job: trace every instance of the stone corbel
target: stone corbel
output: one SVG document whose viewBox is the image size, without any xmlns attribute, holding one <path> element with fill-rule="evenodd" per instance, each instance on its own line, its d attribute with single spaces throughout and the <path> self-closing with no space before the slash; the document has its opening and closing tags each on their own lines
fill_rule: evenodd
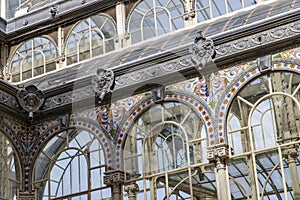
<svg viewBox="0 0 300 200">
<path fill-rule="evenodd" d="M 37 89 L 37 87 L 33 85 L 29 85 L 31 86 L 28 86 L 24 89 L 18 91 L 17 94 L 17 98 L 20 105 L 27 113 L 28 111 L 28 119 L 30 122 L 33 121 L 33 113 L 37 113 L 43 104 L 45 99 L 44 100 L 44 95 L 42 91 Z"/>
<path fill-rule="evenodd" d="M 98 103 L 100 104 L 104 98 L 105 94 L 113 91 L 115 84 L 115 79 L 113 71 L 109 70 L 104 70 L 106 69 L 99 68 L 96 75 L 92 81 L 93 85 L 93 88 L 95 92 L 98 97 Z"/>
<path fill-rule="evenodd" d="M 201 70 L 208 64 L 212 62 L 213 62 L 214 59 L 216 54 L 215 46 L 213 40 L 205 38 L 202 34 L 202 31 L 198 31 L 199 35 L 195 38 L 194 43 L 190 46 L 189 50 L 192 55 L 192 61 L 196 67 L 197 67 Z"/>
</svg>

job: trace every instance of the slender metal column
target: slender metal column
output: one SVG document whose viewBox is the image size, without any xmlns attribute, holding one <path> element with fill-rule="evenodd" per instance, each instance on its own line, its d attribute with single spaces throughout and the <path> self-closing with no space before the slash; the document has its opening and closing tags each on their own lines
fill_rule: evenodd
<svg viewBox="0 0 300 200">
<path fill-rule="evenodd" d="M 227 171 L 226 167 L 225 160 L 220 159 L 222 158 L 217 158 L 216 166 L 216 170 L 217 182 L 217 188 L 218 200 L 227 200 L 229 196 L 229 192 L 228 188 L 229 188 L 227 176 Z"/>
<path fill-rule="evenodd" d="M 230 199 L 229 188 L 229 183 L 227 175 L 227 169 L 226 164 L 227 166 L 227 161 L 229 158 L 229 146 L 226 144 L 220 144 L 210 147 L 208 147 L 207 154 L 207 158 L 210 162 L 214 162 L 216 164 L 216 168 L 215 172 L 216 174 L 217 188 L 217 192 L 218 200 L 228 200 Z"/>
<path fill-rule="evenodd" d="M 298 179 L 298 175 L 299 175 L 297 170 L 296 161 L 298 156 L 298 152 L 295 148 L 291 147 L 291 148 L 283 150 L 283 155 L 287 160 L 288 162 L 288 166 L 291 179 L 292 183 L 293 192 L 294 194 L 294 199 L 300 199 L 300 188 Z"/>
</svg>

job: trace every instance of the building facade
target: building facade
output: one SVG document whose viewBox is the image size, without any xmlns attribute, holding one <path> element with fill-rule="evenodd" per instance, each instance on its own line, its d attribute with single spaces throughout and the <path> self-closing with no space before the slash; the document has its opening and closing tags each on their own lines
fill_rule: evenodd
<svg viewBox="0 0 300 200">
<path fill-rule="evenodd" d="M 300 0 L 124 0 L 56 0 L 0 0 L 0 193 L 0 199 L 65 199 L 138 200 L 142 199 L 157 200 L 213 200 L 276 199 L 300 200 L 300 157 L 299 152 L 300 134 Z"/>
</svg>

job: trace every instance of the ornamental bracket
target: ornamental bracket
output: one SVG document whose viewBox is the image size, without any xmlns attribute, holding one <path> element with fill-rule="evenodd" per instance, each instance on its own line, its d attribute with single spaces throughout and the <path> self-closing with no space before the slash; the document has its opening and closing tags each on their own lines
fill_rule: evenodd
<svg viewBox="0 0 300 200">
<path fill-rule="evenodd" d="M 114 74 L 112 70 L 107 70 L 100 68 L 97 71 L 96 75 L 93 79 L 92 81 L 93 85 L 93 88 L 95 92 L 98 97 L 98 103 L 100 104 L 104 98 L 105 94 L 113 91 L 115 85 L 115 81 Z"/>
<path fill-rule="evenodd" d="M 33 120 L 33 113 L 38 112 L 38 111 L 41 107 L 43 104 L 45 99 L 44 96 L 43 92 L 33 85 L 28 85 L 30 86 L 25 87 L 25 89 L 19 90 L 17 93 L 17 98 L 20 105 L 25 111 L 29 113 L 28 115 L 28 119 L 31 123 Z"/>
<path fill-rule="evenodd" d="M 197 66 L 201 71 L 203 69 L 205 65 L 213 61 L 214 61 L 216 53 L 215 46 L 213 40 L 207 38 L 203 36 L 202 31 L 199 31 L 198 33 L 199 35 L 195 38 L 194 43 L 190 45 L 189 50 L 189 51 L 192 55 L 192 61 L 196 67 Z"/>
</svg>

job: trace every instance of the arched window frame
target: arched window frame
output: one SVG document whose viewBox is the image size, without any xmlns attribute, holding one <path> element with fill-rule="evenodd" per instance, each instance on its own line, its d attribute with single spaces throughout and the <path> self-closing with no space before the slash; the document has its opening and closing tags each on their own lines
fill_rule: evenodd
<svg viewBox="0 0 300 200">
<path fill-rule="evenodd" d="M 162 35 L 179 29 L 184 28 L 184 15 L 186 12 L 186 8 L 185 3 L 181 0 L 175 0 L 180 3 L 182 7 L 181 13 L 178 14 L 180 15 L 172 16 L 172 15 L 169 8 L 168 7 L 172 1 L 172 4 L 174 0 L 168 0 L 166 4 L 164 5 L 156 5 L 156 1 L 154 0 L 149 0 L 150 1 L 154 1 L 151 3 L 155 6 L 148 8 L 150 9 L 144 10 L 141 6 L 141 10 L 139 9 L 139 5 L 148 0 L 139 0 L 132 8 L 126 21 L 127 32 L 131 34 L 131 43 L 135 43 L 148 39 Z M 143 23 L 148 13 L 150 13 L 152 10 L 154 14 L 154 21 L 155 25 L 154 36 L 153 36 L 146 38 L 144 35 L 144 30 Z M 168 23 L 169 27 L 164 27 L 165 33 L 162 34 L 158 33 L 158 29 L 157 22 L 158 20 L 156 16 L 157 16 L 157 9 L 163 9 L 168 16 L 169 16 Z M 139 28 L 132 30 L 130 27 L 133 22 L 132 21 L 133 16 L 136 12 L 142 15 L 142 18 L 140 18 Z M 183 18 L 182 19 L 181 23 L 182 27 L 176 28 L 175 26 L 175 30 L 172 25 L 172 24 L 176 22 L 174 21 L 179 18 Z M 135 40 L 134 42 L 133 38 L 136 39 L 135 35 L 134 34 L 139 32 L 140 34 L 140 39 Z"/>
<path fill-rule="evenodd" d="M 67 61 L 67 65 L 79 62 L 84 60 L 84 59 L 80 59 L 80 52 L 81 54 L 80 48 L 81 44 L 80 43 L 86 34 L 88 34 L 89 42 L 89 57 L 85 59 L 87 59 L 91 58 L 98 55 L 93 55 L 93 51 L 92 36 L 92 32 L 94 31 L 101 35 L 103 39 L 101 40 L 102 44 L 102 49 L 103 53 L 100 54 L 104 54 L 115 49 L 115 46 L 114 42 L 115 38 L 117 35 L 117 28 L 116 23 L 112 17 L 104 13 L 99 13 L 99 14 L 91 16 L 78 22 L 73 26 L 69 32 L 64 46 L 64 50 L 66 57 Z M 105 18 L 105 20 L 100 27 L 96 28 L 91 28 L 91 23 L 92 17 L 98 17 Z M 112 32 L 112 37 L 108 38 L 106 38 L 102 30 L 107 23 L 108 23 L 113 26 L 114 32 Z M 86 30 L 81 34 L 78 33 L 74 30 L 78 27 L 83 23 L 87 23 L 85 22 L 88 21 L 88 30 Z M 79 38 L 79 40 L 74 39 L 74 40 L 76 47 L 76 51 L 68 49 L 68 46 L 71 41 L 70 40 L 73 35 L 77 35 Z M 109 47 L 105 44 L 108 42 L 114 43 L 112 49 L 108 50 L 105 48 Z M 72 62 L 68 61 L 68 59 L 74 57 L 74 55 L 76 60 Z"/>
<path fill-rule="evenodd" d="M 56 69 L 56 60 L 58 53 L 57 45 L 53 39 L 47 36 L 42 36 L 40 37 L 36 37 L 26 41 L 18 45 L 11 58 L 10 65 L 10 70 L 11 78 L 12 82 L 21 82 L 28 79 L 32 78 L 36 76 L 44 74 L 48 72 Z M 23 70 L 25 63 L 26 58 L 32 61 L 28 62 L 31 65 L 28 71 L 31 71 L 31 77 L 27 78 L 23 76 Z M 36 61 L 42 62 L 43 72 L 41 73 L 35 74 L 35 69 L 38 69 L 34 65 Z M 28 53 L 25 53 L 24 55 L 20 52 L 24 51 L 21 49 L 28 44 L 29 44 L 29 42 L 31 47 L 24 50 Z M 41 44 L 35 46 L 34 41 L 35 40 L 43 40 L 45 41 Z M 48 59 L 45 54 L 47 50 L 51 51 L 50 52 L 54 50 L 56 54 L 49 54 Z M 19 60 L 20 65 L 17 65 L 16 68 L 20 68 L 14 72 L 13 68 L 15 68 L 14 63 L 14 62 Z M 41 55 L 41 59 L 34 59 L 36 53 Z M 19 75 L 19 79 L 18 77 L 16 81 L 14 79 L 14 75 Z M 42 46 L 42 49 L 35 49 L 40 46 Z M 50 48 L 50 46 L 52 46 L 55 48 Z M 20 58 L 22 59 L 18 59 L 18 57 Z"/>
<path fill-rule="evenodd" d="M 105 152 L 102 144 L 100 140 L 97 135 L 87 130 L 80 128 L 69 128 L 54 135 L 47 143 L 39 154 L 37 159 L 35 163 L 33 177 L 33 184 L 38 190 L 38 199 L 46 198 L 50 199 L 59 197 L 50 197 L 54 195 L 49 193 L 54 189 L 51 185 L 51 173 L 53 168 L 56 164 L 58 158 L 60 158 L 62 154 L 68 151 L 77 151 L 74 157 L 70 157 L 70 161 L 63 170 L 64 170 L 63 175 L 72 164 L 73 159 L 77 156 L 82 156 L 86 162 L 86 168 L 79 168 L 83 166 L 78 166 L 80 171 L 86 170 L 87 178 L 86 182 L 87 184 L 86 189 L 82 188 L 80 192 L 71 192 L 60 197 L 82 197 L 88 199 L 99 197 L 107 198 L 111 197 L 110 187 L 104 184 L 104 172 L 106 171 L 107 165 L 105 156 Z M 42 161 L 43 159 L 47 159 L 47 169 L 43 170 L 44 174 L 37 174 L 38 167 L 38 160 Z M 46 153 L 46 148 L 50 148 L 56 141 L 63 141 L 62 146 L 63 147 L 59 146 L 55 151 L 53 155 L 49 155 L 50 152 Z M 96 149 L 96 152 L 92 151 L 92 146 L 96 144 L 93 143 L 96 142 L 100 149 Z M 86 136 L 87 133 L 91 138 L 84 138 L 83 144 L 78 143 L 82 138 L 80 137 Z M 95 160 L 91 157 L 93 153 L 98 154 L 99 157 Z M 73 138 L 69 138 L 68 134 L 73 134 L 77 134 Z M 69 178 L 77 178 L 79 183 L 82 177 L 73 177 L 73 176 Z M 59 184 L 56 188 L 56 195 L 59 188 Z M 80 147 L 80 145 L 84 145 L 84 148 Z M 66 137 L 61 136 L 65 134 Z M 80 136 L 78 135 L 83 134 Z M 62 169 L 61 167 L 58 168 Z"/>
<path fill-rule="evenodd" d="M 236 11 L 240 9 L 242 9 L 255 4 L 255 0 L 250 0 L 252 1 L 246 0 L 219 0 L 221 1 L 213 0 L 194 0 L 193 3 L 193 8 L 196 14 L 198 23 L 210 19 Z M 221 4 L 221 7 L 217 7 L 220 6 Z M 199 17 L 202 16 L 202 18 Z"/>
<path fill-rule="evenodd" d="M 156 105 L 159 105 L 165 103 L 176 103 L 180 106 L 186 106 L 180 110 L 186 114 L 178 119 L 184 121 L 190 117 L 199 119 L 199 122 L 202 122 L 201 129 L 205 128 L 205 134 L 206 140 L 208 135 L 206 131 L 207 131 L 206 123 L 210 124 L 208 116 L 206 116 L 204 121 L 202 114 L 210 113 L 209 110 L 204 111 L 202 106 L 195 102 L 196 100 L 191 97 L 185 97 L 178 94 L 178 96 L 174 95 L 180 100 L 174 100 L 172 95 L 168 96 L 170 99 L 166 98 L 165 101 L 155 104 L 149 104 L 149 100 L 146 99 L 132 109 L 133 115 L 128 118 L 135 117 L 131 120 L 135 122 L 128 126 L 128 133 L 123 147 L 124 149 L 124 156 L 125 184 L 125 188 L 129 185 L 135 183 L 139 186 L 139 190 L 135 197 L 138 199 L 151 199 L 155 198 L 162 199 L 164 194 L 165 198 L 184 198 L 191 198 L 203 194 L 201 190 L 208 190 L 209 195 L 216 198 L 216 192 L 215 177 L 213 167 L 202 157 L 203 161 L 195 160 L 192 165 L 190 161 L 190 163 L 186 165 L 164 170 L 160 172 L 156 171 L 148 173 L 142 173 L 142 176 L 132 176 L 127 169 L 126 160 L 131 159 L 135 156 L 127 153 L 127 147 L 131 146 L 129 141 L 136 137 L 130 133 L 132 127 L 137 127 L 136 122 L 150 109 Z M 204 144 L 208 145 L 208 141 L 204 141 L 200 132 L 196 134 L 193 132 L 197 138 L 189 138 L 184 144 L 188 149 L 191 144 L 197 145 L 200 144 L 200 145 Z M 143 157 L 147 156 L 145 149 L 145 142 L 136 144 L 142 146 L 143 150 L 137 151 L 138 154 L 143 154 Z M 142 161 L 138 158 L 137 164 L 142 167 L 144 161 Z M 180 122 L 175 122 L 169 121 L 164 121 L 167 123 L 175 124 L 180 124 Z M 191 186 L 196 182 L 201 182 L 201 185 Z M 186 187 L 188 191 L 183 192 L 181 187 Z M 168 176 L 171 178 L 169 183 L 165 182 Z M 175 180 L 179 173 L 181 177 L 180 180 Z M 161 124 L 155 122 L 154 126 L 162 126 Z M 143 102 L 148 102 L 145 104 L 150 106 L 144 106 Z M 124 199 L 128 198 L 125 192 Z M 157 189 L 155 185 L 155 179 L 157 182 Z M 182 125 L 184 130 L 185 130 L 186 125 Z M 202 181 L 206 182 L 206 184 L 202 185 Z M 151 160 L 151 164 L 155 163 L 155 162 Z M 156 128 L 152 126 L 151 130 Z M 201 109 L 200 113 L 196 112 Z M 188 153 L 187 156 L 192 157 Z M 151 195 L 159 195 L 155 197 Z M 187 153 L 190 150 L 186 149 Z M 143 108 L 141 112 L 140 108 Z M 160 116 L 158 114 L 154 116 Z M 148 138 L 144 138 L 145 141 Z M 204 104 L 204 102 L 200 101 Z M 193 102 L 193 104 L 189 103 Z"/>
<path fill-rule="evenodd" d="M 246 111 L 247 115 L 245 122 L 240 128 L 230 129 L 229 121 L 232 115 L 227 115 L 227 134 L 233 134 L 243 130 L 247 137 L 248 147 L 242 152 L 235 154 L 230 150 L 230 157 L 228 169 L 228 175 L 231 179 L 230 189 L 235 198 L 244 198 L 249 199 L 250 196 L 257 198 L 274 198 L 279 199 L 283 198 L 290 199 L 297 198 L 293 194 L 295 188 L 299 186 L 300 177 L 294 172 L 300 170 L 300 161 L 299 150 L 297 147 L 300 143 L 299 138 L 300 134 L 291 129 L 289 133 L 277 133 L 283 127 L 276 127 L 280 121 L 276 122 L 275 117 L 269 118 L 273 122 L 269 122 L 267 138 L 263 139 L 265 132 L 264 127 L 266 122 L 263 118 L 265 117 L 266 113 L 271 111 L 270 115 L 277 115 L 278 119 L 288 117 L 289 115 L 293 116 L 300 112 L 300 100 L 299 91 L 300 89 L 299 72 L 295 70 L 284 70 L 276 69 L 277 66 L 272 66 L 274 70 L 268 70 L 264 73 L 258 74 L 245 83 L 245 78 L 240 78 L 243 83 L 239 90 L 235 89 L 236 92 L 230 105 L 230 111 L 235 110 L 237 99 L 247 106 L 239 109 Z M 280 109 L 284 111 L 284 105 L 277 104 L 284 99 L 283 103 L 290 103 L 289 108 L 289 114 L 282 112 L 278 117 L 278 109 L 275 113 L 275 105 Z M 253 113 L 260 107 L 267 103 L 273 103 L 263 110 L 257 111 L 260 112 L 260 119 Z M 260 126 L 260 133 L 252 131 L 256 126 Z M 260 96 L 250 96 L 249 91 Z M 291 123 L 298 123 L 297 116 Z M 228 143 L 231 144 L 230 139 L 233 137 L 228 136 Z M 279 126 L 285 126 L 284 122 Z M 295 128 L 299 130 L 299 124 Z M 252 90 L 248 87 L 253 86 Z M 255 74 L 253 69 L 252 74 Z M 285 137 L 290 134 L 293 136 L 289 136 Z"/>
</svg>

